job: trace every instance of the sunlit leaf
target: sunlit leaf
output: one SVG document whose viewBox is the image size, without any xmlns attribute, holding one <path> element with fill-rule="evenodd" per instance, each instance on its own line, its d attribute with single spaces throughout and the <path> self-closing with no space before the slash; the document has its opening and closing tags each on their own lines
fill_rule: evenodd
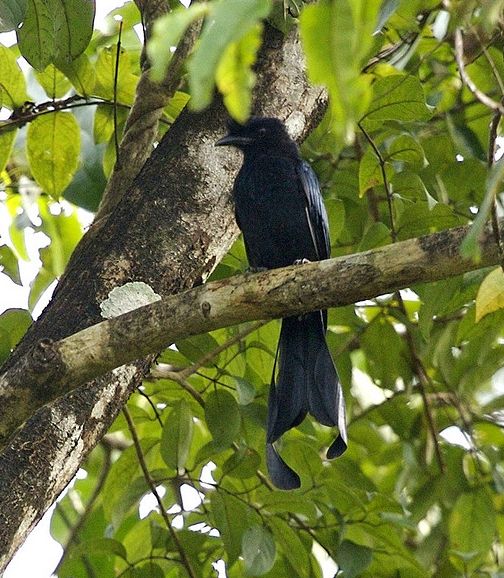
<svg viewBox="0 0 504 578">
<path fill-rule="evenodd" d="M 403 74 L 397 74 L 381 78 L 373 84 L 373 98 L 363 119 L 367 121 L 381 121 L 394 120 L 406 122 L 416 122 L 428 120 L 432 113 L 426 104 L 422 85 L 417 77 Z"/>
<path fill-rule="evenodd" d="M 27 139 L 27 154 L 33 176 L 44 192 L 57 199 L 70 182 L 78 167 L 80 147 L 80 130 L 77 122 L 73 114 L 66 112 L 55 112 L 37 118 L 29 125 Z"/>
<path fill-rule="evenodd" d="M 192 5 L 187 8 L 181 7 L 166 14 L 156 20 L 153 30 L 152 36 L 147 46 L 148 53 L 152 63 L 151 73 L 152 77 L 155 81 L 160 82 L 164 79 L 170 59 L 172 55 L 171 48 L 177 46 L 182 36 L 191 23 L 200 18 L 207 13 L 209 9 L 208 5 L 198 3 Z"/>
<path fill-rule="evenodd" d="M 476 298 L 476 322 L 480 321 L 485 315 L 504 308 L 504 274 L 501 267 L 495 269 L 485 277 L 478 291 Z"/>
<path fill-rule="evenodd" d="M 252 98 L 252 91 L 255 81 L 255 76 L 252 67 L 256 59 L 256 53 L 260 46 L 263 28 L 259 23 L 238 41 L 230 43 L 226 48 L 217 67 L 216 74 L 216 83 L 219 90 L 223 95 L 225 104 L 231 116 L 239 122 L 245 122 L 250 114 Z"/>
<path fill-rule="evenodd" d="M 489 549 L 493 541 L 496 521 L 495 512 L 490 495 L 484 487 L 468 493 L 461 494 L 452 510 L 449 523 L 450 546 L 455 550 L 469 554 L 483 554 Z"/>
<path fill-rule="evenodd" d="M 255 28 L 258 21 L 266 17 L 270 11 L 271 5 L 269 0 L 221 0 L 212 6 L 211 17 L 207 19 L 202 32 L 198 48 L 190 60 L 188 66 L 191 98 L 190 106 L 199 111 L 209 104 L 212 98 L 216 71 L 225 49 L 231 43 L 240 41 L 251 29 Z M 251 37 L 252 45 L 257 41 Z M 247 52 L 250 56 L 250 47 Z"/>
<path fill-rule="evenodd" d="M 356 121 L 365 113 L 371 99 L 370 78 L 361 73 L 361 66 L 371 45 L 372 39 L 371 34 L 375 26 L 377 16 L 378 4 L 370 2 L 342 0 L 338 2 L 323 2 L 306 7 L 301 14 L 301 34 L 307 58 L 308 73 L 312 82 L 327 86 L 331 99 L 332 129 L 336 135 L 347 142 L 352 140 Z"/>
<path fill-rule="evenodd" d="M 14 108 L 23 104 L 28 98 L 26 91 L 26 82 L 23 74 L 16 60 L 14 52 L 7 47 L 0 44 L 0 106 L 4 106 L 12 110 Z M 5 132 L 1 131 L 0 136 L 5 136 Z"/>
</svg>

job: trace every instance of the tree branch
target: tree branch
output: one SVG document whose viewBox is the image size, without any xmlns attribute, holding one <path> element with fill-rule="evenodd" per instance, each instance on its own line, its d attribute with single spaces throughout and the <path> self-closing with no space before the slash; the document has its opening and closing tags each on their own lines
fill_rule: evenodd
<svg viewBox="0 0 504 578">
<path fill-rule="evenodd" d="M 459 247 L 470 227 L 466 226 L 396 243 L 362 253 L 255 274 L 245 274 L 207 284 L 164 299 L 85 329 L 60 341 L 41 341 L 13 367 L 0 377 L 0 441 L 4 442 L 16 427 L 42 405 L 88 381 L 126 363 L 159 351 L 179 339 L 242 322 L 303 314 L 309 311 L 354 303 L 418 283 L 439 280 L 477 268 L 498 263 L 500 256 L 491 231 L 487 230 L 482 246 L 483 257 L 478 266 L 460 256 Z"/>
</svg>

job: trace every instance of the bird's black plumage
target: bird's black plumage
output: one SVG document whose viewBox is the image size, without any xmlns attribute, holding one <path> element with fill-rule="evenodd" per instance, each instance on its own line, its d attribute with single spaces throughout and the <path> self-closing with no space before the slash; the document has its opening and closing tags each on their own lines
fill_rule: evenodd
<svg viewBox="0 0 504 578">
<path fill-rule="evenodd" d="M 232 145 L 242 150 L 244 156 L 243 164 L 236 178 L 233 191 L 234 195 L 236 220 L 243 233 L 249 265 L 253 268 L 279 268 L 304 260 L 316 261 L 328 258 L 330 254 L 328 221 L 317 178 L 310 166 L 301 158 L 296 144 L 289 136 L 283 124 L 276 118 L 253 118 L 243 125 L 231 121 L 229 128 L 229 134 L 218 141 L 216 145 Z M 278 349 L 279 367 L 277 378 L 273 375 L 269 399 L 266 455 L 271 479 L 279 488 L 288 489 L 300 487 L 299 477 L 280 457 L 274 446 L 282 434 L 300 423 L 309 412 L 322 424 L 339 427 L 339 435 L 326 453 L 329 458 L 338 457 L 346 448 L 346 431 L 343 395 L 336 371 L 325 340 L 327 311 L 318 311 L 299 317 L 283 318 Z"/>
</svg>

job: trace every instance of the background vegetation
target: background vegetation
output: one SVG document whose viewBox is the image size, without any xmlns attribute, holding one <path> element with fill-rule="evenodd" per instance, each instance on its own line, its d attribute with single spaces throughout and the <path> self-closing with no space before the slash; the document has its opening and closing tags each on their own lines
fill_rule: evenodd
<svg viewBox="0 0 504 578">
<path fill-rule="evenodd" d="M 299 492 L 274 491 L 265 475 L 264 444 L 267 394 L 279 327 L 278 322 L 248 324 L 188 339 L 163 352 L 104 440 L 81 466 L 83 471 L 53 514 L 52 534 L 66 549 L 56 575 L 75 578 L 211 576 L 215 562 L 224 559 L 226 576 L 322 576 L 321 561 L 328 556 L 337 564 L 330 573 L 345 577 L 501 577 L 504 560 L 503 365 L 504 277 L 499 269 L 485 269 L 330 311 L 328 340 L 346 393 L 349 422 L 349 449 L 342 458 L 329 464 L 320 459 L 333 434 L 309 419 L 287 436 L 282 450 L 303 480 Z M 182 7 L 172 1 L 171 12 L 157 23 L 148 49 L 155 79 L 162 79 L 171 58 L 167 46 L 176 46 L 191 22 L 205 18 L 198 43 L 184 65 L 179 88 L 163 112 L 159 139 L 186 106 L 199 110 L 210 104 L 216 86 L 232 116 L 243 121 L 250 114 L 253 67 L 265 25 L 300 30 L 310 79 L 327 87 L 331 102 L 325 118 L 301 149 L 318 173 L 329 213 L 333 256 L 353 253 L 475 221 L 463 251 L 468 258 L 478 260 L 478 236 L 487 218 L 497 219 L 502 171 L 499 140 L 504 81 L 502 0 L 443 2 L 431 0 L 332 0 L 309 5 L 263 0 L 222 0 Z M 0 123 L 0 203 L 8 225 L 1 230 L 0 262 L 4 274 L 20 285 L 19 262 L 30 258 L 27 243 L 34 233 L 43 233 L 46 245 L 37 250 L 41 266 L 31 285 L 27 310 L 6 310 L 0 317 L 0 356 L 3 361 L 25 331 L 45 290 L 60 276 L 83 231 L 79 208 L 95 212 L 109 175 L 145 57 L 135 26 L 141 24 L 141 12 L 131 1 L 109 15 L 107 32 L 93 30 L 93 1 L 6 0 L 0 8 L 0 31 L 17 29 L 17 45 L 0 47 L 0 103 L 5 120 Z M 212 279 L 229 276 L 248 267 L 240 239 L 214 270 Z M 139 505 L 145 495 L 152 495 L 157 505 L 151 511 Z"/>
</svg>

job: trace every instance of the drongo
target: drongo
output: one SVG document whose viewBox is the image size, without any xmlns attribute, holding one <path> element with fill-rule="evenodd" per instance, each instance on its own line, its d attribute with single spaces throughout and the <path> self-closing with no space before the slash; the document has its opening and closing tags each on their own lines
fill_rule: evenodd
<svg viewBox="0 0 504 578">
<path fill-rule="evenodd" d="M 228 134 L 219 140 L 215 145 L 232 145 L 243 152 L 243 164 L 236 178 L 233 189 L 236 221 L 243 234 L 249 264 L 252 269 L 268 269 L 282 267 L 302 262 L 326 259 L 331 255 L 327 216 L 316 175 L 307 162 L 301 158 L 296 143 L 290 138 L 283 123 L 279 119 L 254 117 L 242 125 L 230 120 Z M 279 455 L 274 445 L 283 433 L 300 424 L 309 412 L 321 424 L 338 427 L 339 435 L 326 452 L 328 458 L 337 457 L 345 451 L 347 443 L 343 394 L 336 370 L 326 343 L 327 311 L 316 311 L 300 316 L 283 318 L 277 353 L 279 364 L 277 376 L 274 366 L 269 398 L 266 454 L 269 473 L 274 484 L 281 489 L 292 489 L 300 486 L 300 478 Z"/>
</svg>

